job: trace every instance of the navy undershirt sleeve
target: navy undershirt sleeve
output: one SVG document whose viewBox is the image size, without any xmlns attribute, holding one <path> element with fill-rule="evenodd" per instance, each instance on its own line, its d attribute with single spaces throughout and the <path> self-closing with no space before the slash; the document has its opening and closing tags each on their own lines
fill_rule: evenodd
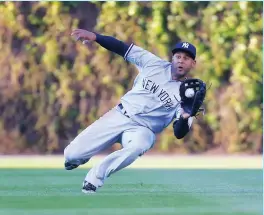
<svg viewBox="0 0 264 215">
<path fill-rule="evenodd" d="M 181 139 L 182 138 L 188 133 L 190 129 L 188 123 L 188 119 L 184 119 L 183 120 L 182 115 L 179 120 L 176 120 L 173 124 L 174 134 L 177 139 Z"/>
<path fill-rule="evenodd" d="M 106 49 L 122 56 L 123 57 L 124 57 L 130 46 L 121 41 L 116 39 L 116 38 L 110 36 L 106 36 L 95 33 L 96 35 L 96 42 Z"/>
</svg>

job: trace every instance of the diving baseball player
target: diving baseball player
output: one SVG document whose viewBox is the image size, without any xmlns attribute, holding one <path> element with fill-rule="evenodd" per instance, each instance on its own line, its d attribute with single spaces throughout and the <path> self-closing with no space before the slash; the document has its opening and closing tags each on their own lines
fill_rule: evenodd
<svg viewBox="0 0 264 215">
<path fill-rule="evenodd" d="M 164 130 L 169 124 L 173 122 L 174 135 L 179 139 L 184 137 L 189 131 L 194 117 L 199 111 L 205 97 L 206 91 L 206 86 L 204 82 L 198 79 L 185 79 L 186 75 L 196 66 L 196 49 L 191 43 L 185 42 L 178 42 L 172 51 L 173 55 L 171 62 L 166 61 L 143 49 L 133 44 L 127 44 L 112 37 L 99 34 L 81 29 L 77 29 L 72 32 L 71 36 L 85 44 L 91 41 L 95 41 L 106 49 L 115 53 L 121 56 L 127 61 L 135 65 L 139 72 L 134 81 L 133 88 L 123 96 L 118 104 L 80 133 L 64 150 L 65 162 L 65 170 L 71 170 L 89 161 L 90 158 L 117 142 L 121 143 L 122 149 L 111 153 L 89 171 L 84 180 L 82 190 L 85 193 L 95 193 L 99 187 L 103 186 L 105 180 L 112 174 L 126 167 L 132 163 L 140 156 L 152 148 L 156 139 L 156 135 Z"/>
</svg>

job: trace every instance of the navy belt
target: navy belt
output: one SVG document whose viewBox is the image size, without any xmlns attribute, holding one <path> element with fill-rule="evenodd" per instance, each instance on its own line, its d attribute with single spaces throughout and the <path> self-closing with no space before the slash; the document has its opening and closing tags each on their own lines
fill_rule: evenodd
<svg viewBox="0 0 264 215">
<path fill-rule="evenodd" d="M 127 114 L 127 112 L 124 108 L 121 102 L 120 104 L 119 102 L 118 106 L 124 115 L 128 117 L 129 118 L 130 118 Z"/>
</svg>

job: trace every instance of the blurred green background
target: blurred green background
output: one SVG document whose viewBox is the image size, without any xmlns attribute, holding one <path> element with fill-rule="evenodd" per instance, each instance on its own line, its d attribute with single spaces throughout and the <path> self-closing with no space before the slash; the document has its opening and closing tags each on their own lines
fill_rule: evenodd
<svg viewBox="0 0 264 215">
<path fill-rule="evenodd" d="M 132 42 L 167 60 L 171 58 L 170 48 L 180 40 L 190 41 L 198 48 L 197 67 L 191 76 L 203 79 L 208 84 L 213 83 L 206 97 L 206 115 L 197 119 L 190 133 L 182 140 L 175 139 L 171 125 L 160 136 L 152 152 L 191 153 L 235 153 L 258 154 L 262 153 L 263 83 L 262 77 L 263 19 L 263 2 L 242 2 L 0 2 L 0 116 L 0 154 L 21 154 L 25 153 L 50 154 L 62 153 L 64 148 L 78 133 L 119 102 L 120 97 L 130 89 L 137 71 L 133 65 L 129 65 L 119 56 L 109 52 L 96 44 L 90 44 L 89 49 L 81 44 L 74 41 L 70 38 L 71 29 L 82 28 L 113 36 L 125 42 Z M 116 144 L 111 150 L 120 147 Z"/>
</svg>

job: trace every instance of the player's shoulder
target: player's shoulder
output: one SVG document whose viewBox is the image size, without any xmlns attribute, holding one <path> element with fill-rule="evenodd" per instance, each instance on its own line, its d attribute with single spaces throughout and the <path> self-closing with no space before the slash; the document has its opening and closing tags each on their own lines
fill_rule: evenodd
<svg viewBox="0 0 264 215">
<path fill-rule="evenodd" d="M 134 53 L 132 54 L 139 53 L 137 54 L 142 55 L 144 54 L 149 56 L 150 57 L 154 57 L 160 59 L 160 62 L 161 60 L 164 64 L 168 65 L 171 63 L 168 61 L 163 59 L 157 54 L 152 51 L 150 51 L 141 47 L 142 46 L 135 45 L 137 44 L 132 43 L 129 47 L 128 51 L 126 52 L 130 53 Z"/>
</svg>

